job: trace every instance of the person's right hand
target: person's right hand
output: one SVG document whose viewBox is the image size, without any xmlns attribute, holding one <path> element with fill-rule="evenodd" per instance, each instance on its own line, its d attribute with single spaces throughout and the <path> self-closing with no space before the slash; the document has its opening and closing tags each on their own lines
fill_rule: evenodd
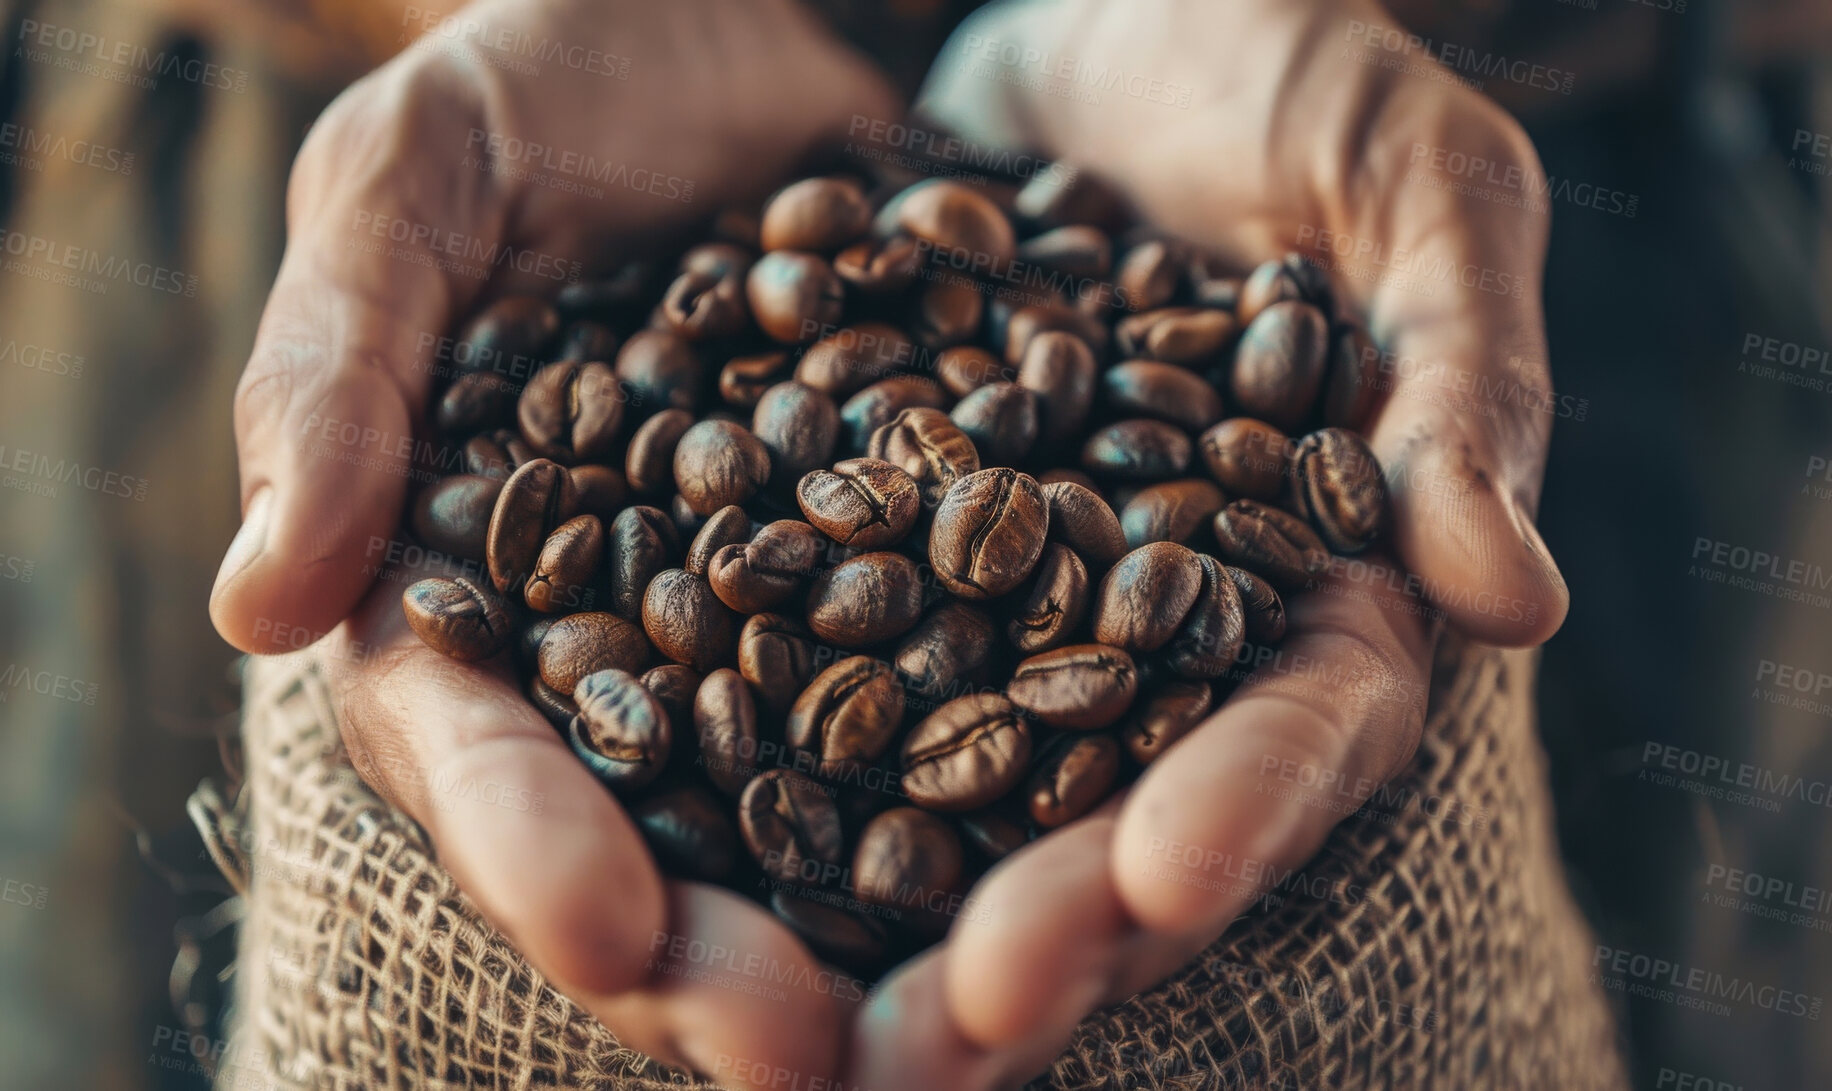
<svg viewBox="0 0 1832 1091">
<path fill-rule="evenodd" d="M 246 652 L 284 651 L 349 619 L 322 648 L 351 758 L 374 786 L 422 825 L 467 895 L 559 989 L 583 1004 L 632 1047 L 739 1083 L 777 1071 L 833 1071 L 844 1021 L 829 981 L 782 925 L 736 896 L 696 884 L 663 883 L 631 821 L 517 690 L 507 670 L 453 663 L 425 648 L 406 628 L 399 599 L 412 574 L 375 563 L 398 533 L 416 434 L 435 373 L 430 347 L 483 297 L 556 286 L 539 265 L 594 268 L 652 236 L 768 188 L 814 145 L 846 133 L 851 117 L 895 118 L 897 100 L 875 73 L 791 1 L 492 0 L 457 14 L 462 31 L 433 34 L 346 91 L 316 124 L 299 155 L 288 191 L 289 243 L 234 404 L 244 523 L 224 560 L 210 608 L 223 637 Z M 773 961 L 763 996 L 688 978 L 666 956 L 681 936 Z M 594 197 L 553 187 L 552 163 L 585 158 L 618 167 Z M 520 141 L 552 150 L 535 163 L 496 159 L 492 142 Z M 522 256 L 481 278 L 463 268 L 507 248 Z M 491 799 L 541 801 L 523 810 L 489 803 L 463 788 L 489 783 Z"/>
</svg>

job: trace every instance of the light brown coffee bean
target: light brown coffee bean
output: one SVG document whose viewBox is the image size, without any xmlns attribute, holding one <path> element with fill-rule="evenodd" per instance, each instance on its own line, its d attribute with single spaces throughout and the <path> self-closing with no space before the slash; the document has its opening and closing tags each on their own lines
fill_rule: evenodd
<svg viewBox="0 0 1832 1091">
<path fill-rule="evenodd" d="M 588 612 L 569 615 L 555 620 L 542 639 L 537 655 L 538 670 L 542 680 L 559 693 L 572 694 L 582 678 L 601 670 L 614 669 L 636 674 L 645 669 L 651 650 L 641 630 L 612 614 Z"/>
<path fill-rule="evenodd" d="M 1039 484 L 1032 478 L 1007 467 L 974 472 L 956 481 L 939 504 L 929 538 L 929 556 L 937 578 L 953 595 L 976 600 L 997 597 L 1017 587 L 1029 575 L 1041 554 L 1048 527 L 1048 509 Z"/>
<path fill-rule="evenodd" d="M 504 602 L 493 590 L 461 577 L 456 579 L 428 578 L 412 584 L 403 597 L 403 608 L 410 627 L 429 647 L 449 657 L 469 662 L 490 658 L 507 646 L 512 630 Z"/>
<path fill-rule="evenodd" d="M 1138 676 L 1133 659 L 1122 649 L 1100 644 L 1081 644 L 1059 648 L 1020 661 L 1006 687 L 1006 695 L 1013 704 L 1049 726 L 1066 730 L 1086 731 L 1106 727 L 1123 716 L 1137 692 Z"/>
<path fill-rule="evenodd" d="M 1120 746 L 1112 735 L 1103 734 L 1059 736 L 1043 752 L 1026 788 L 1030 817 L 1043 829 L 1057 828 L 1091 812 L 1110 795 L 1118 778 L 1120 767 Z"/>
<path fill-rule="evenodd" d="M 902 746 L 903 790 L 914 803 L 927 809 L 952 812 L 973 810 L 987 805 L 1004 795 L 1021 780 L 1031 752 L 1031 730 L 1012 702 L 998 694 L 974 694 L 951 700 L 912 729 Z"/>
<path fill-rule="evenodd" d="M 1230 496 L 1270 501 L 1280 497 L 1288 476 L 1288 456 L 1292 445 L 1285 433 L 1267 423 L 1243 416 L 1222 421 L 1202 434 L 1198 446 L 1209 472 Z"/>
<path fill-rule="evenodd" d="M 1293 457 L 1291 498 L 1297 515 L 1307 519 L 1326 544 L 1337 553 L 1354 554 L 1368 547 L 1380 535 L 1385 523 L 1388 495 L 1384 476 L 1373 452 L 1357 434 L 1341 428 L 1325 428 L 1300 439 Z"/>
<path fill-rule="evenodd" d="M 1121 739 L 1128 753 L 1141 765 L 1148 765 L 1173 744 L 1193 730 L 1209 713 L 1215 704 L 1212 685 L 1207 681 L 1173 680 L 1152 692 L 1141 702 L 1121 732 Z"/>
<path fill-rule="evenodd" d="M 1301 588 L 1326 569 L 1329 559 L 1328 549 L 1307 523 L 1290 513 L 1251 500 L 1241 499 L 1232 502 L 1215 517 L 1214 530 L 1221 559 L 1265 578 L 1275 586 L 1290 589 Z"/>
<path fill-rule="evenodd" d="M 853 656 L 838 661 L 819 673 L 792 705 L 785 724 L 785 739 L 791 747 L 813 756 L 820 776 L 839 777 L 854 773 L 879 758 L 889 746 L 900 724 L 904 706 L 904 691 L 889 663 L 866 656 Z"/>
</svg>

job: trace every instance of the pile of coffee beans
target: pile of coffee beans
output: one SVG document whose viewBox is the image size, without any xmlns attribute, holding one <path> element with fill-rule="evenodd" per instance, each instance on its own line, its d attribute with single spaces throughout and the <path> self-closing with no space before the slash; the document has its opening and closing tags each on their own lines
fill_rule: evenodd
<svg viewBox="0 0 1832 1091">
<path fill-rule="evenodd" d="M 464 661 L 513 656 L 531 700 L 633 817 L 667 874 L 726 884 L 767 904 L 820 955 L 861 974 L 879 973 L 977 911 L 965 895 L 980 872 L 1030 839 L 1090 813 L 1218 706 L 1249 656 L 1283 637 L 1284 600 L 1381 534 L 1388 499 L 1381 469 L 1358 433 L 1375 407 L 1378 357 L 1364 331 L 1335 313 L 1326 278 L 1295 254 L 1232 278 L 1209 255 L 1125 221 L 1120 204 L 1091 180 L 887 179 L 883 170 L 849 169 L 798 180 L 751 212 L 725 212 L 672 264 L 633 263 L 611 279 L 570 284 L 554 299 L 497 299 L 446 344 L 450 378 L 433 420 L 464 468 L 420 490 L 408 521 L 419 544 L 457 566 L 406 589 L 406 618 L 429 646 Z"/>
</svg>

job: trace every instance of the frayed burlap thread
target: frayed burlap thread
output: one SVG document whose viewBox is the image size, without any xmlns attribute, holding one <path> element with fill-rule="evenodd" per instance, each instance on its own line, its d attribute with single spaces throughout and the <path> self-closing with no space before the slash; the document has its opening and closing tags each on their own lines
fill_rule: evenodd
<svg viewBox="0 0 1832 1091">
<path fill-rule="evenodd" d="M 1532 654 L 1448 645 L 1438 659 L 1426 736 L 1409 771 L 1370 805 L 1345 818 L 1318 857 L 1294 875 L 1279 875 L 1261 905 L 1167 983 L 1089 1018 L 1037 1087 L 1063 1091 L 1256 1088 L 1509 1088 L 1614 1089 L 1627 1086 L 1612 1012 L 1588 971 L 1594 940 L 1571 899 L 1556 853 L 1543 757 L 1532 730 Z M 235 804 L 200 823 L 248 904 L 239 949 L 232 1055 L 242 1063 L 221 1075 L 222 1086 L 341 1088 L 585 1088 L 627 1091 L 702 1085 L 619 1045 L 602 1024 L 551 988 L 480 915 L 436 862 L 419 827 L 371 793 L 345 761 L 323 684 L 307 659 L 290 657 L 250 667 L 245 721 L 246 783 Z M 1246 873 L 1224 863 L 1229 883 Z"/>
</svg>

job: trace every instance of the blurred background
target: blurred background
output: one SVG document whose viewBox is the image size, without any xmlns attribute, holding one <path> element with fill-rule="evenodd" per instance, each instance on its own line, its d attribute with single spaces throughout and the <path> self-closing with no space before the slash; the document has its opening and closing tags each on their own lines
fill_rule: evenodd
<svg viewBox="0 0 1832 1091">
<path fill-rule="evenodd" d="M 1822 997 L 1832 986 L 1832 662 L 1832 576 L 1832 460 L 1832 227 L 1825 206 L 1832 161 L 1832 8 L 1818 0 L 1449 0 L 1398 5 L 1396 16 L 1421 33 L 1574 74 L 1564 91 L 1495 80 L 1483 88 L 1525 121 L 1557 186 L 1543 201 L 1554 239 L 1545 287 L 1559 407 L 1541 524 L 1574 592 L 1570 621 L 1544 652 L 1540 708 L 1572 883 L 1605 947 Z M 0 1087 L 192 1088 L 208 1076 L 172 1043 L 197 1027 L 210 1034 L 236 911 L 184 812 L 198 780 L 234 769 L 235 663 L 206 618 L 207 591 L 238 514 L 229 402 L 282 247 L 286 167 L 311 120 L 340 87 L 403 46 L 439 5 L 382 0 L 0 0 L 0 616 Z M 1750 1090 L 1832 1086 L 1832 1043 L 1824 1019 L 1733 1004 L 1728 1015 L 1612 992 L 1639 1085 L 1679 1088 L 1681 1074 Z M 834 23 L 913 89 L 954 21 L 975 5 L 936 0 L 822 3 Z M 1793 561 L 1806 566 L 1804 597 L 1775 577 Z"/>
</svg>

